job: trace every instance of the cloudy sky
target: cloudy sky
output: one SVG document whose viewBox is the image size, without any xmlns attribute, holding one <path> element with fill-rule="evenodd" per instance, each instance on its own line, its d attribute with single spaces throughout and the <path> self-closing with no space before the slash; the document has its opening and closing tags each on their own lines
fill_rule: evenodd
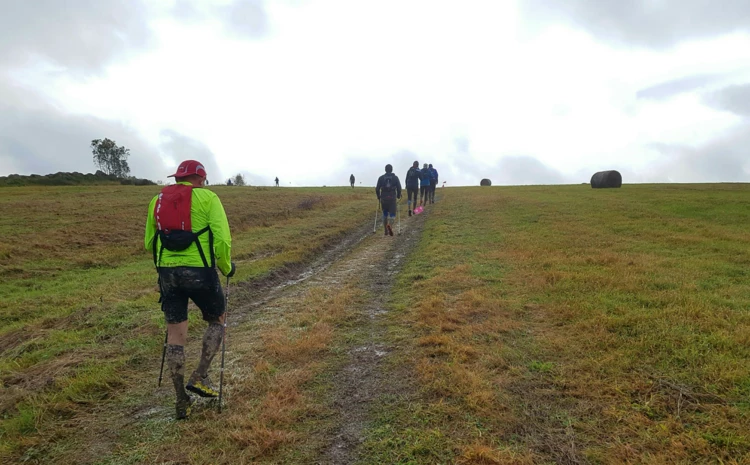
<svg viewBox="0 0 750 465">
<path fill-rule="evenodd" d="M 593 172 L 604 169 L 621 170 L 625 182 L 750 182 L 750 0 L 461 0 L 220 0 L 0 0 L 0 175 L 94 170 L 89 142 L 106 136 L 131 149 L 131 175 L 164 180 L 182 159 L 197 158 L 205 164 L 214 183 L 242 171 L 253 185 L 270 184 L 276 175 L 284 185 L 346 185 L 352 172 L 363 185 L 372 185 L 387 162 L 402 176 L 413 160 L 435 164 L 447 185 L 476 185 L 483 176 L 498 184 L 546 184 L 587 182 Z"/>
</svg>

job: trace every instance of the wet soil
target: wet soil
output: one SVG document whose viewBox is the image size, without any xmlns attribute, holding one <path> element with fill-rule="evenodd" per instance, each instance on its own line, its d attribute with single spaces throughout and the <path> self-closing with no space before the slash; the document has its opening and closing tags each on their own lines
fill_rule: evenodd
<svg viewBox="0 0 750 465">
<path fill-rule="evenodd" d="M 389 310 L 389 302 L 394 282 L 410 250 L 415 248 L 421 236 L 422 228 L 427 212 L 402 222 L 402 234 L 397 237 L 378 237 L 375 241 L 365 244 L 349 256 L 343 259 L 338 273 L 332 273 L 330 279 L 342 281 L 355 275 L 360 275 L 358 284 L 367 297 L 367 304 L 361 308 L 357 316 L 357 345 L 348 350 L 347 361 L 337 374 L 333 374 L 334 393 L 332 405 L 338 425 L 328 432 L 327 447 L 322 451 L 317 464 L 348 464 L 357 462 L 360 453 L 359 446 L 365 439 L 363 434 L 369 422 L 374 401 L 385 395 L 404 394 L 406 379 L 401 376 L 392 376 L 385 367 L 385 359 L 397 348 L 388 345 L 386 335 L 385 316 Z"/>
<path fill-rule="evenodd" d="M 266 280 L 232 289 L 230 326 L 249 320 L 292 311 L 303 302 L 305 295 L 313 288 L 335 288 L 352 284 L 364 297 L 365 304 L 355 308 L 351 340 L 357 341 L 347 348 L 344 359 L 335 372 L 325 374 L 332 381 L 333 391 L 329 399 L 329 418 L 333 424 L 330 428 L 319 432 L 315 442 L 324 445 L 317 452 L 316 464 L 350 464 L 358 461 L 365 430 L 371 418 L 371 411 L 375 401 L 382 396 L 397 394 L 403 396 L 409 380 L 404 376 L 387 372 L 385 360 L 396 349 L 387 342 L 385 320 L 394 283 L 409 252 L 417 246 L 424 222 L 431 208 L 423 213 L 410 218 L 406 216 L 393 228 L 395 236 L 384 236 L 381 223 L 374 234 L 371 223 L 349 234 L 308 265 L 285 270 Z M 243 369 L 233 361 L 232 372 L 237 373 Z"/>
<path fill-rule="evenodd" d="M 333 263 L 340 259 L 365 239 L 373 235 L 371 226 L 369 222 L 348 233 L 342 234 L 338 241 L 333 241 L 328 247 L 322 248 L 310 261 L 289 265 L 273 272 L 267 276 L 248 283 L 232 284 L 230 291 L 230 301 L 229 308 L 232 312 L 232 317 L 229 321 L 229 326 L 236 326 L 247 318 L 251 311 L 260 307 L 280 296 L 290 287 L 305 282 L 310 278 L 323 272 Z"/>
</svg>

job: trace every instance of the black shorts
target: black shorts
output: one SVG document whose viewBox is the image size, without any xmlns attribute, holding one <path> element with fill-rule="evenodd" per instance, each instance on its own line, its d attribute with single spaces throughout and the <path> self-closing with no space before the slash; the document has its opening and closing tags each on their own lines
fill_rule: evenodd
<svg viewBox="0 0 750 465">
<path fill-rule="evenodd" d="M 395 219 L 396 215 L 396 211 L 397 203 L 396 199 L 381 199 L 381 207 L 383 212 L 383 216 L 389 216 Z"/>
<path fill-rule="evenodd" d="M 225 303 L 223 290 L 216 270 L 212 268 L 194 267 L 163 267 L 158 269 L 162 307 L 167 323 L 174 324 L 183 322 L 188 319 L 188 299 L 192 300 L 201 311 L 205 321 L 213 322 L 225 313 Z"/>
<path fill-rule="evenodd" d="M 418 195 L 418 188 L 407 188 L 407 200 L 412 200 L 412 197 L 416 202 Z"/>
</svg>

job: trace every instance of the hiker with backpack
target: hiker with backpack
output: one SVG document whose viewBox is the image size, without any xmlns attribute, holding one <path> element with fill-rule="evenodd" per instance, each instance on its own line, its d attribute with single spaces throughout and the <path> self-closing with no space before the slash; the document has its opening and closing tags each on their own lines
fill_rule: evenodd
<svg viewBox="0 0 750 465">
<path fill-rule="evenodd" d="M 432 164 L 429 164 L 428 168 L 431 174 L 430 185 L 430 201 L 433 205 L 434 203 L 435 191 L 438 184 L 438 171 L 434 168 Z"/>
<path fill-rule="evenodd" d="M 279 187 L 279 179 L 277 176 L 275 179 L 275 186 L 278 187 Z"/>
<path fill-rule="evenodd" d="M 175 177 L 176 184 L 164 187 L 150 202 L 145 231 L 145 247 L 152 252 L 159 279 L 160 301 L 167 325 L 165 356 L 176 393 L 176 419 L 184 419 L 189 417 L 192 400 L 185 389 L 204 397 L 218 397 L 219 393 L 213 386 L 208 375 L 210 364 L 221 346 L 224 336 L 225 298 L 216 267 L 228 278 L 235 274 L 235 266 L 231 259 L 231 238 L 227 218 L 221 202 L 215 193 L 204 188 L 206 177 L 205 168 L 197 160 L 186 160 L 179 165 L 177 172 L 169 177 Z M 185 350 L 188 326 L 188 298 L 201 310 L 203 318 L 208 324 L 203 337 L 200 363 L 184 385 Z"/>
<path fill-rule="evenodd" d="M 420 171 L 420 205 L 425 206 L 429 200 L 431 173 L 429 170 L 428 164 L 424 163 L 423 167 Z"/>
<path fill-rule="evenodd" d="M 392 227 L 389 221 L 389 216 L 391 224 L 395 221 L 397 210 L 397 201 L 401 199 L 401 186 L 399 178 L 393 172 L 392 165 L 388 164 L 385 167 L 386 173 L 378 178 L 375 191 L 383 212 L 383 219 L 385 235 L 394 236 Z"/>
<path fill-rule="evenodd" d="M 414 161 L 412 167 L 410 167 L 406 174 L 405 180 L 405 184 L 407 192 L 407 196 L 408 216 L 412 216 L 412 197 L 413 199 L 413 204 L 415 208 L 417 207 L 420 173 L 418 161 Z"/>
<path fill-rule="evenodd" d="M 355 176 L 352 174 L 351 174 L 349 179 L 351 187 L 354 188 L 355 180 Z"/>
</svg>

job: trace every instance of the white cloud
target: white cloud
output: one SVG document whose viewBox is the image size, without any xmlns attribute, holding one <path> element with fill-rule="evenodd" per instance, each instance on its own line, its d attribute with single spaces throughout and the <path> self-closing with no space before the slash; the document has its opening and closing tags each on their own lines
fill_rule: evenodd
<svg viewBox="0 0 750 465">
<path fill-rule="evenodd" d="M 750 82 L 750 36 L 741 32 L 675 44 L 670 50 L 614 47 L 564 23 L 546 23 L 532 33 L 534 17 L 521 16 L 512 2 L 363 2 L 312 0 L 301 2 L 226 1 L 219 8 L 182 0 L 153 5 L 149 18 L 153 47 L 86 77 L 26 67 L 12 70 L 15 82 L 44 92 L 47 99 L 71 113 L 125 122 L 156 148 L 165 130 L 183 134 L 215 155 L 222 179 L 242 170 L 270 182 L 279 173 L 294 185 L 346 184 L 349 172 L 368 174 L 408 150 L 441 169 L 442 178 L 476 185 L 466 166 L 505 166 L 517 176 L 498 176 L 501 183 L 577 182 L 582 173 L 611 168 L 634 174 L 666 159 L 664 153 L 653 149 L 654 144 L 703 148 L 742 122 L 742 115 L 711 108 L 702 94 Z M 238 26 L 221 15 L 238 7 L 247 21 Z M 650 88 L 659 91 L 659 99 L 637 98 Z M 247 35 L 231 33 L 250 24 L 258 27 Z M 467 140 L 468 152 L 456 151 L 456 139 Z M 709 75 L 705 82 L 688 78 Z M 376 181 L 358 176 L 366 185 Z M 393 165 L 398 174 L 408 168 Z M 721 107 L 735 108 L 724 99 Z"/>
</svg>

